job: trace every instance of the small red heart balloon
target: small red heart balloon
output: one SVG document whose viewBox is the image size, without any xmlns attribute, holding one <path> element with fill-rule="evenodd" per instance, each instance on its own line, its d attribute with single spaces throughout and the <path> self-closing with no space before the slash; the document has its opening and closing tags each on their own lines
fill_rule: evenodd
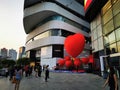
<svg viewBox="0 0 120 90">
<path fill-rule="evenodd" d="M 85 45 L 85 39 L 83 35 L 79 33 L 76 34 L 68 36 L 65 40 L 64 45 L 65 48 L 67 53 L 73 57 L 77 57 L 83 50 Z"/>
<path fill-rule="evenodd" d="M 65 66 L 68 68 L 72 66 L 72 61 L 70 60 L 65 62 Z"/>
<path fill-rule="evenodd" d="M 74 63 L 75 66 L 79 66 L 83 64 L 82 63 L 80 60 L 81 59 L 75 58 Z"/>
<path fill-rule="evenodd" d="M 65 61 L 70 60 L 71 60 L 70 56 L 65 56 L 64 59 Z"/>
<path fill-rule="evenodd" d="M 64 66 L 65 62 L 65 60 L 61 59 L 59 59 L 58 62 L 59 66 Z"/>
<path fill-rule="evenodd" d="M 84 64 L 88 64 L 89 62 L 89 58 L 85 57 L 83 58 L 81 58 L 81 60 Z"/>
</svg>

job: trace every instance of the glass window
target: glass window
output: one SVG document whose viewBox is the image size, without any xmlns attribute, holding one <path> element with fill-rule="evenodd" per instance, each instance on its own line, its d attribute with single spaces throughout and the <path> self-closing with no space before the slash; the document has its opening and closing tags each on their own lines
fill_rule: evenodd
<svg viewBox="0 0 120 90">
<path fill-rule="evenodd" d="M 63 52 L 63 45 L 53 45 L 52 52 L 52 57 L 59 57 L 63 58 L 64 57 Z"/>
<path fill-rule="evenodd" d="M 114 21 L 115 27 L 116 28 L 120 26 L 120 13 L 118 14 L 114 17 Z M 119 7 L 119 9 L 120 9 L 120 8 Z"/>
<path fill-rule="evenodd" d="M 120 52 L 120 41 L 118 42 L 117 43 L 118 52 Z"/>
<path fill-rule="evenodd" d="M 94 38 L 94 33 L 95 32 L 91 31 L 91 39 L 93 42 Z"/>
<path fill-rule="evenodd" d="M 111 6 L 111 0 L 108 0 L 108 1 L 102 9 L 102 13 L 105 14 L 105 12 L 109 11 L 108 10 Z"/>
<path fill-rule="evenodd" d="M 110 32 L 114 29 L 113 20 L 110 21 L 106 24 L 103 26 L 103 32 L 104 34 L 108 34 Z"/>
<path fill-rule="evenodd" d="M 119 13 L 120 11 L 120 0 L 118 0 L 113 6 L 113 15 L 115 15 Z M 117 0 L 115 0 L 115 1 L 116 1 Z"/>
<path fill-rule="evenodd" d="M 101 24 L 97 27 L 98 37 L 102 36 L 102 28 Z"/>
<path fill-rule="evenodd" d="M 26 42 L 26 43 L 30 43 L 34 40 L 31 39 Z"/>
<path fill-rule="evenodd" d="M 108 35 L 109 41 L 109 43 L 111 43 L 115 42 L 115 35 L 114 31 Z"/>
<path fill-rule="evenodd" d="M 30 51 L 27 51 L 26 53 L 26 57 L 29 58 L 30 58 Z"/>
<path fill-rule="evenodd" d="M 97 17 L 97 23 L 96 21 L 97 25 L 101 24 L 101 17 L 100 13 Z"/>
<path fill-rule="evenodd" d="M 109 9 L 108 12 L 105 13 L 103 17 L 103 24 L 107 23 L 112 17 L 112 11 L 113 10 Z"/>
<path fill-rule="evenodd" d="M 93 32 L 94 36 L 94 40 L 97 39 L 97 32 L 96 28 Z"/>
<path fill-rule="evenodd" d="M 105 45 L 109 44 L 109 40 L 107 36 L 104 36 L 104 43 Z"/>
<path fill-rule="evenodd" d="M 94 47 L 95 51 L 98 51 L 98 41 L 96 39 L 94 42 Z"/>
<path fill-rule="evenodd" d="M 93 29 L 93 22 L 91 22 L 90 24 L 91 32 Z"/>
<path fill-rule="evenodd" d="M 116 29 L 118 30 L 115 30 L 117 41 L 120 40 L 120 28 Z"/>
<path fill-rule="evenodd" d="M 114 4 L 118 1 L 120 0 L 111 0 L 112 4 Z"/>
<path fill-rule="evenodd" d="M 109 43 L 109 41 L 108 36 L 104 36 L 104 45 L 108 45 Z"/>
<path fill-rule="evenodd" d="M 51 58 L 52 56 L 52 46 L 44 46 L 46 47 L 41 47 L 41 57 L 44 58 Z"/>
<path fill-rule="evenodd" d="M 98 40 L 98 45 L 99 43 L 98 47 L 99 45 L 99 50 L 102 50 L 104 48 L 103 43 L 103 37 L 100 37 Z"/>
<path fill-rule="evenodd" d="M 111 43 L 110 48 L 111 54 L 118 52 L 117 51 L 116 43 L 112 44 Z"/>
<path fill-rule="evenodd" d="M 49 37 L 50 36 L 50 32 L 48 31 L 47 31 L 43 33 L 38 35 L 35 37 L 34 36 L 34 40 L 41 39 L 42 38 Z"/>
<path fill-rule="evenodd" d="M 111 53 L 109 44 L 108 46 L 105 46 L 106 55 L 109 55 Z"/>
<path fill-rule="evenodd" d="M 64 30 L 61 31 L 63 37 L 67 37 L 67 36 L 75 34 L 75 33 Z"/>
<path fill-rule="evenodd" d="M 114 57 L 110 57 L 109 64 L 111 66 L 117 66 L 118 68 L 119 64 L 119 61 L 120 57 L 118 56 Z"/>
<path fill-rule="evenodd" d="M 60 36 L 61 34 L 61 30 L 59 29 L 52 29 L 54 30 L 50 30 L 50 35 L 53 36 Z"/>
<path fill-rule="evenodd" d="M 96 28 L 96 21 L 95 19 L 92 23 L 93 29 Z"/>
<path fill-rule="evenodd" d="M 94 52 L 94 43 L 92 41 L 92 48 Z"/>
</svg>

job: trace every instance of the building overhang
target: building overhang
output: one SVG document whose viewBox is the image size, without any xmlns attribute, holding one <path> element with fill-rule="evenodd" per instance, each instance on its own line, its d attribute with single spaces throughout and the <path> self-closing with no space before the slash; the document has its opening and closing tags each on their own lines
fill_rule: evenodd
<svg viewBox="0 0 120 90">
<path fill-rule="evenodd" d="M 23 20 L 24 28 L 27 35 L 29 33 L 36 28 L 37 24 L 41 23 L 39 22 L 41 21 L 48 17 L 56 14 L 55 12 L 48 11 L 44 11 L 42 12 L 37 13 L 27 16 L 26 18 L 25 16 Z"/>
<path fill-rule="evenodd" d="M 89 23 L 86 21 L 80 18 L 66 10 L 59 6 L 54 3 L 48 2 L 42 2 L 44 3 L 39 3 L 27 8 L 25 8 L 24 13 L 24 17 L 23 22 L 25 30 L 25 31 L 27 34 L 31 32 L 33 30 L 38 27 L 38 24 L 46 18 L 54 15 L 60 15 L 64 17 L 69 18 L 73 21 L 77 22 L 77 23 L 86 27 L 89 28 Z"/>
</svg>

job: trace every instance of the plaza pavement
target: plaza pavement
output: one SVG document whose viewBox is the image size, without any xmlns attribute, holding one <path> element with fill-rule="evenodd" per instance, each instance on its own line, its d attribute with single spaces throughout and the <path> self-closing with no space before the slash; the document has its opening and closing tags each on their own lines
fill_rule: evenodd
<svg viewBox="0 0 120 90">
<path fill-rule="evenodd" d="M 85 73 L 66 73 L 54 72 L 50 72 L 50 77 L 46 83 L 44 80 L 44 73 L 42 73 L 42 77 L 38 78 L 37 79 L 34 75 L 30 77 L 23 77 L 21 81 L 19 90 L 105 90 L 109 90 L 107 86 L 105 89 L 102 88 L 102 86 L 104 83 L 105 79 L 102 78 L 97 75 Z M 12 84 L 9 80 L 9 78 L 1 77 L 0 78 L 0 90 L 14 90 L 14 84 Z"/>
</svg>

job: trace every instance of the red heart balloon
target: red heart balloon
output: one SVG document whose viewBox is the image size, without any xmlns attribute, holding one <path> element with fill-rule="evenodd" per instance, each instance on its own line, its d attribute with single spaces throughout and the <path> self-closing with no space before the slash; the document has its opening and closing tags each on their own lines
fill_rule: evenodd
<svg viewBox="0 0 120 90">
<path fill-rule="evenodd" d="M 70 60 L 71 60 L 70 56 L 65 56 L 64 59 L 65 61 Z"/>
<path fill-rule="evenodd" d="M 89 63 L 90 63 L 94 64 L 94 60 L 93 55 L 90 55 L 89 58 Z"/>
<path fill-rule="evenodd" d="M 79 66 L 83 64 L 82 63 L 80 60 L 81 59 L 75 58 L 74 63 L 75 66 Z"/>
<path fill-rule="evenodd" d="M 83 50 L 85 45 L 85 39 L 83 35 L 79 33 L 76 34 L 68 36 L 65 40 L 64 45 L 65 48 L 67 53 L 73 57 L 77 57 Z"/>
<path fill-rule="evenodd" d="M 59 66 L 64 66 L 65 62 L 65 60 L 61 59 L 59 59 L 58 62 Z"/>
<path fill-rule="evenodd" d="M 81 60 L 84 64 L 88 64 L 89 62 L 89 58 L 85 57 L 83 58 L 81 58 Z"/>
<path fill-rule="evenodd" d="M 68 68 L 72 66 L 72 61 L 70 60 L 65 62 L 65 66 Z"/>
</svg>

